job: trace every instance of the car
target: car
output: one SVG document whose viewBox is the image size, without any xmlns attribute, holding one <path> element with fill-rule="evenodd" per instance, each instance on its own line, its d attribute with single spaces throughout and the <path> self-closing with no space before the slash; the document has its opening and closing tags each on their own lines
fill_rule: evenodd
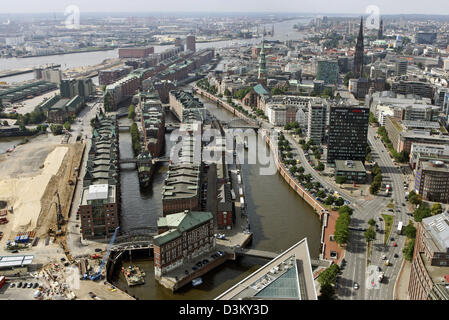
<svg viewBox="0 0 449 320">
<path fill-rule="evenodd" d="M 393 247 L 397 247 L 397 243 L 395 241 L 393 244 Z"/>
<path fill-rule="evenodd" d="M 28 286 L 29 285 L 25 282 L 22 287 L 23 288 L 27 288 Z"/>
<path fill-rule="evenodd" d="M 398 258 L 399 256 L 396 252 L 394 255 L 394 258 Z"/>
<path fill-rule="evenodd" d="M 97 252 L 101 252 L 103 250 L 99 248 L 97 248 L 93 251 Z"/>
<path fill-rule="evenodd" d="M 15 286 L 15 283 L 11 283 L 10 286 L 12 288 L 16 287 Z"/>
<path fill-rule="evenodd" d="M 209 261 L 206 259 L 204 259 L 203 262 L 203 264 L 207 264 Z"/>
<path fill-rule="evenodd" d="M 383 221 L 384 220 L 380 217 L 379 216 L 379 221 Z"/>
<path fill-rule="evenodd" d="M 23 284 L 22 282 L 19 282 L 17 286 L 19 288 L 21 288 Z"/>
<path fill-rule="evenodd" d="M 33 286 L 34 290 L 35 289 L 39 286 L 39 283 L 36 282 Z"/>
<path fill-rule="evenodd" d="M 27 288 L 32 288 L 33 286 L 33 285 L 30 281 L 30 284 L 29 282 Z"/>
<path fill-rule="evenodd" d="M 92 292 L 88 292 L 89 295 L 92 299 L 96 297 L 96 295 Z"/>
<path fill-rule="evenodd" d="M 390 241 L 394 241 L 394 237 L 390 237 Z"/>
<path fill-rule="evenodd" d="M 354 283 L 353 289 L 354 288 L 356 290 L 360 289 L 359 288 L 359 284 L 358 283 Z"/>
<path fill-rule="evenodd" d="M 12 253 L 18 253 L 20 251 L 16 250 L 13 250 Z"/>
<path fill-rule="evenodd" d="M 192 270 L 195 271 L 198 269 L 198 268 L 194 266 L 193 268 L 192 266 Z"/>
<path fill-rule="evenodd" d="M 401 205 L 405 207 L 406 206 L 405 203 L 401 203 L 403 204 Z"/>
<path fill-rule="evenodd" d="M 201 267 L 202 266 L 202 262 L 198 262 L 196 265 L 196 266 Z"/>
</svg>

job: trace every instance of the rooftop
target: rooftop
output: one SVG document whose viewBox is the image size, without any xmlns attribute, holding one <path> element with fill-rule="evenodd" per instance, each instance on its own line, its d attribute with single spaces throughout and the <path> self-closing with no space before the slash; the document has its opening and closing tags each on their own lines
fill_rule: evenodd
<svg viewBox="0 0 449 320">
<path fill-rule="evenodd" d="M 336 167 L 336 171 L 342 171 L 361 172 L 366 172 L 366 170 L 362 162 L 361 161 L 341 160 L 335 160 Z"/>
<path fill-rule="evenodd" d="M 438 246 L 441 252 L 449 252 L 449 212 L 445 212 L 440 214 L 423 219 L 422 223 L 425 229 L 431 233 L 433 238 Z"/>
<path fill-rule="evenodd" d="M 216 298 L 216 300 L 231 300 L 254 299 L 282 299 L 305 300 L 316 300 L 317 298 L 313 277 L 309 252 L 306 237 L 299 242 L 238 283 Z"/>
</svg>

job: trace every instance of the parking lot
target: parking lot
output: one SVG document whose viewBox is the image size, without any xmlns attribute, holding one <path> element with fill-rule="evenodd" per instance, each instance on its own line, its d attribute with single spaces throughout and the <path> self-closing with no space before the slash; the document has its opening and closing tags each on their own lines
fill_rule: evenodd
<svg viewBox="0 0 449 320">
<path fill-rule="evenodd" d="M 0 290 L 0 300 L 34 300 L 33 294 L 38 290 L 39 283 L 35 279 L 31 278 L 26 279 L 10 280 L 6 282 L 4 286 Z M 32 284 L 30 289 L 29 284 Z"/>
</svg>

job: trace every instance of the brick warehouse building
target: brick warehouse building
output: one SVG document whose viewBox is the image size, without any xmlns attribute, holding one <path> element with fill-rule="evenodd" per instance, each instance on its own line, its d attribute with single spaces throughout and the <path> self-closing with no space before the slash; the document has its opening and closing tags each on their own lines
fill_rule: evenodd
<svg viewBox="0 0 449 320">
<path fill-rule="evenodd" d="M 154 53 L 154 47 L 135 47 L 131 48 L 119 48 L 119 58 L 144 58 L 148 56 L 149 55 Z"/>
<path fill-rule="evenodd" d="M 408 290 L 409 299 L 414 300 L 449 300 L 449 214 L 446 212 L 441 214 L 430 217 L 424 219 L 418 224 Z"/>
<path fill-rule="evenodd" d="M 182 265 L 188 261 L 206 252 L 209 252 L 215 249 L 214 227 L 213 216 L 211 212 L 199 212 L 186 210 L 186 211 L 162 217 L 158 219 L 158 227 L 159 235 L 154 238 L 154 263 L 155 277 L 159 278 L 166 273 Z"/>
</svg>

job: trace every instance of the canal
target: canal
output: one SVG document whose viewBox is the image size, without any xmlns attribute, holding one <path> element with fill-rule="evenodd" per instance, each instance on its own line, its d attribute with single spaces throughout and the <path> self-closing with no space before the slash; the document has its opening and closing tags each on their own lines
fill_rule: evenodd
<svg viewBox="0 0 449 320">
<path fill-rule="evenodd" d="M 243 164 L 242 169 L 246 192 L 246 198 L 251 229 L 255 236 L 250 247 L 258 249 L 279 252 L 288 248 L 307 236 L 311 258 L 318 258 L 319 252 L 321 228 L 319 219 L 307 203 L 297 196 L 278 173 L 271 175 L 259 175 L 260 164 Z M 268 261 L 260 259 L 245 257 L 233 262 L 229 261 L 203 276 L 203 284 L 197 287 L 188 285 L 174 294 L 160 285 L 154 280 L 153 263 L 147 252 L 137 256 L 133 256 L 131 261 L 125 257 L 121 264 L 116 267 L 113 283 L 140 299 L 212 299 L 241 280 Z M 160 166 L 154 176 L 152 186 L 148 191 L 140 191 L 137 174 L 131 165 L 128 170 L 124 165 L 121 174 L 122 198 L 122 205 L 121 224 L 124 231 L 133 227 L 155 226 L 158 217 L 162 212 L 162 188 L 167 166 Z M 146 272 L 146 284 L 139 286 L 128 288 L 123 275 L 120 271 L 121 266 L 126 267 L 131 264 L 139 266 Z M 229 121 L 234 116 L 229 112 L 201 98 L 209 112 L 218 119 L 224 121 Z M 121 130 L 120 135 L 120 152 L 122 158 L 132 156 L 131 141 L 130 133 Z M 170 147 L 169 136 L 166 135 L 166 154 Z M 260 143 L 259 147 L 269 153 L 264 143 Z M 120 119 L 121 124 L 128 124 L 129 119 Z"/>
</svg>

